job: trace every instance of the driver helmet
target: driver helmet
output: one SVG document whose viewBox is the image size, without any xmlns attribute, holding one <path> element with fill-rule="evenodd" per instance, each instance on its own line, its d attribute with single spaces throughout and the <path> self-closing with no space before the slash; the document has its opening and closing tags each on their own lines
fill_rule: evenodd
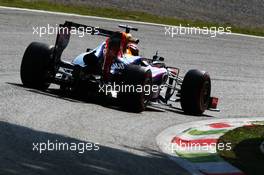
<svg viewBox="0 0 264 175">
<path fill-rule="evenodd" d="M 133 43 L 129 43 L 128 42 L 127 47 L 126 53 L 134 56 L 138 56 L 139 54 L 139 50 L 137 44 Z"/>
</svg>

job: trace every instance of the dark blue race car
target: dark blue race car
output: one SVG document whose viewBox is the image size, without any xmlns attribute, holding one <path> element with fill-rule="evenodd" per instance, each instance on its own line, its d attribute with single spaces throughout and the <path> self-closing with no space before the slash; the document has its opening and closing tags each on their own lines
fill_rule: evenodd
<svg viewBox="0 0 264 175">
<path fill-rule="evenodd" d="M 60 85 L 61 89 L 74 93 L 78 93 L 84 96 L 86 92 L 90 92 L 100 95 L 110 96 L 119 100 L 121 106 L 131 111 L 140 112 L 144 110 L 147 105 L 159 104 L 169 106 L 175 102 L 180 102 L 183 111 L 188 114 L 197 115 L 202 115 L 206 109 L 215 110 L 217 109 L 218 98 L 211 97 L 211 82 L 209 74 L 207 72 L 196 70 L 189 70 L 183 79 L 179 75 L 179 69 L 175 67 L 167 66 L 164 61 L 165 58 L 158 56 L 157 52 L 151 59 L 139 56 L 136 48 L 137 40 L 123 51 L 122 55 L 117 56 L 111 63 L 109 72 L 110 78 L 106 81 L 103 77 L 103 72 L 102 67 L 104 67 L 106 56 L 107 44 L 109 43 L 104 42 L 94 49 L 88 49 L 83 53 L 74 58 L 72 62 L 68 62 L 61 59 L 62 54 L 69 42 L 72 28 L 76 28 L 80 29 L 91 28 L 90 34 L 104 36 L 113 40 L 118 32 L 93 27 L 66 21 L 65 23 L 60 25 L 55 45 L 53 46 L 37 42 L 31 43 L 27 48 L 24 54 L 21 65 L 21 79 L 24 86 L 37 89 L 46 90 L 51 83 Z M 136 31 L 138 29 L 125 25 L 118 26 L 124 28 L 126 32 L 119 32 L 129 34 L 131 30 Z"/>
</svg>

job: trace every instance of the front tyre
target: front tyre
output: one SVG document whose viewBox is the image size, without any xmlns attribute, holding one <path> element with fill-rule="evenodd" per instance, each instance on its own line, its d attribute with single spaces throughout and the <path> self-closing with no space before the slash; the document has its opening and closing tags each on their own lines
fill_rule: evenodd
<svg viewBox="0 0 264 175">
<path fill-rule="evenodd" d="M 44 90 L 48 88 L 50 84 L 48 80 L 48 76 L 51 69 L 50 65 L 52 52 L 53 52 L 53 47 L 50 46 L 46 44 L 37 42 L 32 42 L 27 48 L 22 59 L 22 61 L 20 69 L 20 74 L 23 85 L 27 87 L 32 88 Z"/>
<path fill-rule="evenodd" d="M 207 72 L 203 72 L 198 70 L 192 70 L 188 71 L 184 78 L 181 88 L 181 93 L 180 91 L 181 97 L 181 106 L 183 110 L 186 114 L 197 115 L 201 115 L 208 107 L 210 102 L 211 86 L 211 80 L 209 75 Z"/>
</svg>

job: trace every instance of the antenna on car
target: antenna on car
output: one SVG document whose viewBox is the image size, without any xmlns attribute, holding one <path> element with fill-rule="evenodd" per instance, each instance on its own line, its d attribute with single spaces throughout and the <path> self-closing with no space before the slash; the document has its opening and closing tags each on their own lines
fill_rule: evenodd
<svg viewBox="0 0 264 175">
<path fill-rule="evenodd" d="M 138 28 L 133 27 L 128 25 L 124 25 L 121 24 L 117 26 L 126 30 L 125 31 L 126 33 L 130 33 L 130 30 L 137 31 L 138 31 Z"/>
<path fill-rule="evenodd" d="M 158 55 L 158 49 L 153 57 L 154 62 L 156 59 L 157 61 Z"/>
</svg>

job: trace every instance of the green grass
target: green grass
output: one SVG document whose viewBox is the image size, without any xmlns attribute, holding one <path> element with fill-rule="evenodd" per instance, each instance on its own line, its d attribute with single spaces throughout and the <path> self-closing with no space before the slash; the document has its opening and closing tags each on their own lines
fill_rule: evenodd
<svg viewBox="0 0 264 175">
<path fill-rule="evenodd" d="M 250 175 L 263 175 L 264 173 L 264 154 L 261 153 L 260 149 L 260 145 L 264 140 L 264 126 L 258 125 L 257 125 L 253 127 L 243 127 L 237 128 L 228 132 L 219 139 L 219 143 L 231 143 L 231 145 L 232 149 L 228 151 L 229 150 L 217 150 L 219 155 L 227 161 L 242 170 L 245 174 Z"/>
<path fill-rule="evenodd" d="M 177 25 L 197 27 L 223 27 L 225 28 L 231 26 L 232 28 L 232 32 L 247 34 L 254 35 L 264 36 L 264 28 L 242 28 L 238 26 L 234 26 L 227 24 L 221 24 L 209 23 L 201 21 L 195 21 L 178 19 L 170 17 L 163 17 L 154 15 L 147 13 L 135 11 L 126 11 L 113 8 L 105 8 L 86 6 L 80 6 L 69 4 L 61 4 L 53 2 L 41 1 L 36 2 L 32 0 L 0 0 L 0 5 L 3 6 L 17 7 L 24 8 L 44 10 L 60 12 L 71 13 L 94 16 L 122 19 L 138 21 L 157 23 L 171 25 Z"/>
</svg>

